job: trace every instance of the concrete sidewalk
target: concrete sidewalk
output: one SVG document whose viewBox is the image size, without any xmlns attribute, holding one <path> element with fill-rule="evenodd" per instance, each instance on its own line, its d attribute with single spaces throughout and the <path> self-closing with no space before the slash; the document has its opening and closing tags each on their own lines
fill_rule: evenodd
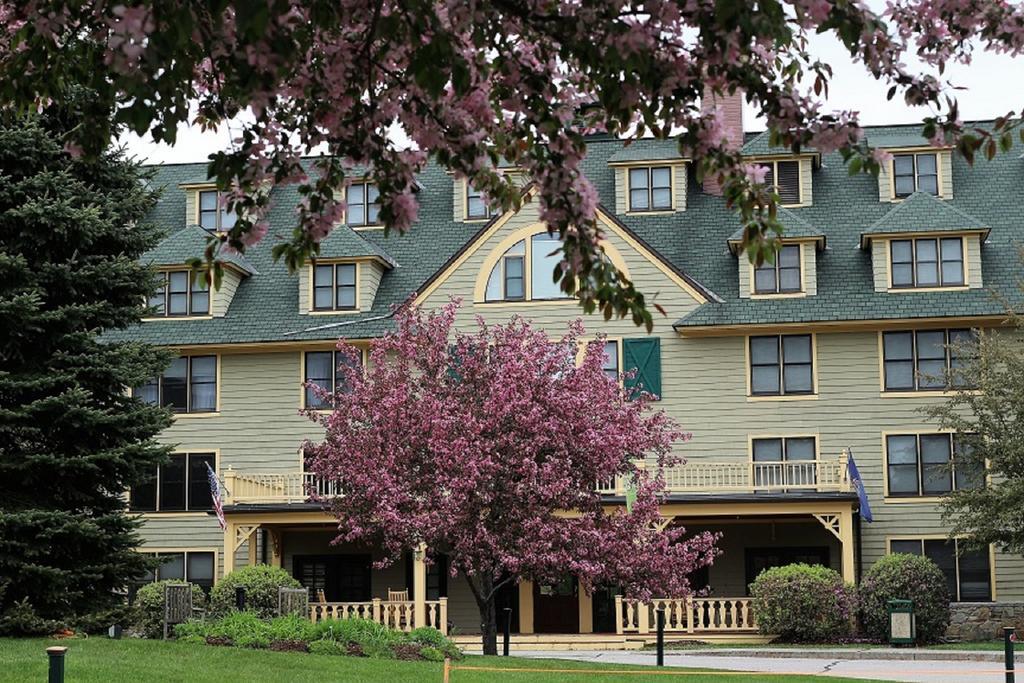
<svg viewBox="0 0 1024 683">
<path fill-rule="evenodd" d="M 970 661 L 943 659 L 864 659 L 859 657 L 867 651 L 854 650 L 847 652 L 833 650 L 811 656 L 788 656 L 781 657 L 708 654 L 704 652 L 665 651 L 665 666 L 757 672 L 772 674 L 761 679 L 751 675 L 751 681 L 785 681 L 787 674 L 803 674 L 915 683 L 1002 683 L 1005 679 L 1002 664 L 991 661 Z M 552 658 L 613 664 L 656 665 L 656 654 L 652 651 L 519 651 L 515 656 L 534 658 Z M 894 652 L 912 654 L 917 651 L 897 650 Z M 1020 671 L 1024 674 L 1024 666 L 1019 666 Z"/>
</svg>

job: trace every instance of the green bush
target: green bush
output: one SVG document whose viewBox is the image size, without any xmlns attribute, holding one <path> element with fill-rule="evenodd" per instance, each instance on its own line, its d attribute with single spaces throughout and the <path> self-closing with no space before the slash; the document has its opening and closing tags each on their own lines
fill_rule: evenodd
<svg viewBox="0 0 1024 683">
<path fill-rule="evenodd" d="M 269 622 L 263 620 L 253 611 L 239 612 L 235 611 L 211 623 L 206 629 L 205 636 L 220 641 L 227 640 L 237 647 L 264 648 L 268 647 L 271 639 Z"/>
<path fill-rule="evenodd" d="M 210 613 L 216 617 L 224 616 L 235 609 L 235 589 L 240 586 L 246 588 L 246 609 L 255 611 L 261 618 L 271 618 L 277 616 L 279 587 L 294 588 L 302 587 L 298 581 L 282 568 L 259 564 L 247 566 L 234 571 L 223 578 L 212 590 L 210 598 Z"/>
<path fill-rule="evenodd" d="M 893 599 L 913 600 L 916 617 L 917 642 L 922 643 L 937 642 L 943 637 L 950 621 L 950 599 L 944 574 L 932 560 L 922 556 L 898 553 L 886 556 L 875 562 L 862 579 L 860 588 L 861 620 L 865 636 L 887 640 L 889 628 L 888 602 Z"/>
<path fill-rule="evenodd" d="M 309 620 L 296 615 L 273 618 L 269 623 L 269 636 L 272 641 L 298 641 L 309 642 L 315 639 L 317 635 L 316 626 Z"/>
<path fill-rule="evenodd" d="M 856 603 L 854 589 L 844 583 L 838 572 L 824 566 L 801 564 L 793 564 L 764 570 L 751 585 L 754 613 L 761 633 L 777 635 L 781 640 L 793 642 L 829 642 L 851 636 Z"/>
<path fill-rule="evenodd" d="M 60 622 L 42 618 L 36 612 L 34 608 L 27 598 L 14 602 L 6 610 L 0 613 L 0 636 L 33 636 L 50 635 L 64 627 Z"/>
<path fill-rule="evenodd" d="M 131 629 L 148 638 L 162 637 L 164 611 L 164 586 L 169 583 L 180 584 L 181 580 L 170 579 L 147 584 L 139 589 L 132 604 L 131 615 Z M 193 607 L 200 609 L 206 605 L 206 598 L 200 586 L 196 584 L 191 584 Z"/>
<path fill-rule="evenodd" d="M 191 621 L 175 625 L 173 631 L 175 638 L 181 640 L 195 636 L 205 639 L 209 632 L 209 629 L 212 622 L 201 620 L 193 620 Z"/>
<path fill-rule="evenodd" d="M 411 631 L 408 635 L 411 641 L 416 644 L 422 646 L 420 653 L 426 660 L 430 658 L 422 653 L 426 650 L 430 649 L 440 652 L 442 660 L 445 656 L 455 659 L 459 659 L 463 656 L 461 650 L 447 637 L 438 630 L 432 627 L 421 627 Z"/>
<path fill-rule="evenodd" d="M 444 661 L 446 656 L 444 652 L 432 646 L 425 646 L 420 649 L 419 653 L 422 658 L 428 661 L 437 662 Z"/>
</svg>

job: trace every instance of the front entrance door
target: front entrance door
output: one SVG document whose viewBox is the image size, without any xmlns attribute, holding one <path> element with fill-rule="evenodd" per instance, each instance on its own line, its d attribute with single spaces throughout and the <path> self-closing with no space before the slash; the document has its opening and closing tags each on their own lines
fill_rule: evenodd
<svg viewBox="0 0 1024 683">
<path fill-rule="evenodd" d="M 293 560 L 293 576 L 310 591 L 311 600 L 316 600 L 318 590 L 324 590 L 325 599 L 329 602 L 366 602 L 372 600 L 371 571 L 371 557 L 367 555 L 314 555 L 310 556 L 295 556 Z"/>
<path fill-rule="evenodd" d="M 615 614 L 615 598 L 621 591 L 616 587 L 599 587 L 594 590 L 592 597 L 593 629 L 594 633 L 616 633 Z"/>
<path fill-rule="evenodd" d="M 534 629 L 536 633 L 579 633 L 579 610 L 578 583 L 575 577 L 567 577 L 556 583 L 544 584 L 534 582 Z"/>
<path fill-rule="evenodd" d="M 747 594 L 749 595 L 749 586 L 763 570 L 774 567 L 800 563 L 814 565 L 830 566 L 829 549 L 826 545 L 821 547 L 784 547 L 762 548 L 748 548 L 745 553 Z"/>
</svg>

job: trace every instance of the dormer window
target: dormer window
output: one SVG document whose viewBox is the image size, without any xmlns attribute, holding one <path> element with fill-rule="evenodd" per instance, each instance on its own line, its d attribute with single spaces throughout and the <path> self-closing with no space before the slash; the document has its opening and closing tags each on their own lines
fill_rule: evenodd
<svg viewBox="0 0 1024 683">
<path fill-rule="evenodd" d="M 467 219 L 474 220 L 487 219 L 492 216 L 491 209 L 485 201 L 482 192 L 472 187 L 471 183 L 466 182 L 466 215 Z"/>
<path fill-rule="evenodd" d="M 777 252 L 773 263 L 766 262 L 754 269 L 754 294 L 771 294 L 794 293 L 802 291 L 801 262 L 801 245 L 784 245 Z"/>
<path fill-rule="evenodd" d="M 958 286 L 965 286 L 964 252 L 963 237 L 903 239 L 890 240 L 891 274 L 891 288 L 924 288 Z"/>
<path fill-rule="evenodd" d="M 672 209 L 672 169 L 666 165 L 656 167 L 629 168 L 629 211 L 633 212 L 644 211 L 666 211 Z"/>
<path fill-rule="evenodd" d="M 563 299 L 568 297 L 553 280 L 555 269 L 562 260 L 561 242 L 558 236 L 540 232 L 509 247 L 493 267 L 488 277 L 485 295 L 486 302 L 504 301 L 545 300 Z"/>
<path fill-rule="evenodd" d="M 352 227 L 378 225 L 379 221 L 380 204 L 378 200 L 379 194 L 377 186 L 370 183 L 362 182 L 349 185 L 346 192 L 347 214 L 347 224 Z"/>
<path fill-rule="evenodd" d="M 197 281 L 193 281 L 188 270 L 163 271 L 157 274 L 158 282 L 157 289 L 148 301 L 148 306 L 154 310 L 154 315 L 164 317 L 178 317 L 208 315 L 210 311 L 210 292 L 208 284 L 201 278 Z"/>
<path fill-rule="evenodd" d="M 353 263 L 340 263 L 336 264 L 314 264 L 313 273 L 313 311 L 350 310 L 355 310 L 357 306 L 356 284 L 357 280 L 357 265 Z"/>
<path fill-rule="evenodd" d="M 897 154 L 893 156 L 894 193 L 896 198 L 906 198 L 918 190 L 935 196 L 939 196 L 939 189 L 937 155 L 932 153 L 921 153 Z"/>
<path fill-rule="evenodd" d="M 236 224 L 236 214 L 232 211 L 228 211 L 223 205 L 224 195 L 216 190 L 202 190 L 198 192 L 199 204 L 199 223 L 201 227 L 213 231 L 224 231 L 229 230 Z"/>
<path fill-rule="evenodd" d="M 767 168 L 764 183 L 767 187 L 772 187 L 778 195 L 781 205 L 795 205 L 801 203 L 800 180 L 800 161 L 772 161 L 759 163 Z"/>
</svg>

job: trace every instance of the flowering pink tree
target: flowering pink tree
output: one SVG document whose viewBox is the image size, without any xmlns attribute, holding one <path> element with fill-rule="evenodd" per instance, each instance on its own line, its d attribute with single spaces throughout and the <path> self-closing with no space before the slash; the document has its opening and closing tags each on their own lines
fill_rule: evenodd
<svg viewBox="0 0 1024 683">
<path fill-rule="evenodd" d="M 587 342 L 577 365 L 582 329 L 578 322 L 557 342 L 517 318 L 507 325 L 480 326 L 475 333 L 458 333 L 453 326 L 459 305 L 453 303 L 427 316 L 412 308 L 398 313 L 397 330 L 372 345 L 370 371 L 359 371 L 354 350 L 342 344 L 354 362 L 340 364 L 347 389 L 332 396 L 334 411 L 313 417 L 327 429 L 323 442 L 306 446 L 316 475 L 339 483 L 345 495 L 329 502 L 338 520 L 339 540 L 379 543 L 384 551 L 383 565 L 397 561 L 403 552 L 425 543 L 429 559 L 443 552 L 449 559 L 450 570 L 465 575 L 480 610 L 485 655 L 496 653 L 495 595 L 502 586 L 524 580 L 553 581 L 572 573 L 585 591 L 601 585 L 620 585 L 627 595 L 645 599 L 653 594 L 679 596 L 689 594 L 688 573 L 710 563 L 716 553 L 714 536 L 706 533 L 683 539 L 684 529 L 659 525 L 658 497 L 664 485 L 659 475 L 636 472 L 635 457 L 669 465 L 671 444 L 685 437 L 664 413 L 651 411 L 646 395 L 629 402 L 620 385 L 603 374 L 603 340 Z M 630 510 L 604 507 L 596 482 L 637 475 L 637 500 Z"/>
<path fill-rule="evenodd" d="M 339 187 L 368 173 L 380 188 L 382 221 L 401 232 L 416 222 L 415 175 L 431 156 L 506 209 L 521 200 L 516 187 L 494 169 L 501 159 L 524 168 L 539 186 L 541 218 L 563 239 L 568 266 L 561 281 L 566 292 L 577 292 L 585 310 L 632 316 L 637 323 L 652 324 L 642 294 L 601 254 L 595 190 L 581 172 L 585 130 L 631 136 L 679 132 L 679 152 L 697 162 L 698 175 L 717 175 L 725 196 L 747 225 L 744 241 L 755 260 L 773 246 L 781 226 L 775 216 L 776 197 L 730 143 L 718 111 L 698 104 L 704 92 L 744 92 L 781 145 L 843 151 L 851 171 L 878 172 L 881 155 L 863 141 L 855 112 L 822 109 L 833 71 L 809 51 L 807 38 L 814 33 L 834 34 L 873 77 L 892 86 L 889 95 L 925 109 L 923 137 L 954 146 L 968 158 L 1012 145 L 1013 110 L 989 129 L 963 124 L 950 85 L 936 78 L 950 62 L 970 62 L 975 47 L 1017 55 L 1024 49 L 1024 6 L 1002 0 L 891 0 L 879 14 L 862 1 L 638 0 L 433 0 L 414 3 L 397 0 L 269 0 L 192 3 L 167 0 L 92 3 L 67 0 L 0 1 L 0 105 L 28 108 L 47 98 L 60 98 L 66 83 L 81 83 L 96 90 L 96 104 L 68 142 L 69 150 L 100 151 L 114 123 L 173 144 L 178 124 L 188 121 L 213 127 L 242 114 L 235 149 L 213 154 L 209 169 L 242 219 L 224 236 L 210 239 L 209 262 L 220 239 L 241 251 L 267 234 L 268 185 L 299 183 L 298 231 L 275 250 L 293 268 L 333 229 L 345 208 Z M 321 151 L 328 154 L 306 165 L 301 154 Z M 913 56 L 925 65 L 923 72 L 907 66 Z"/>
</svg>

